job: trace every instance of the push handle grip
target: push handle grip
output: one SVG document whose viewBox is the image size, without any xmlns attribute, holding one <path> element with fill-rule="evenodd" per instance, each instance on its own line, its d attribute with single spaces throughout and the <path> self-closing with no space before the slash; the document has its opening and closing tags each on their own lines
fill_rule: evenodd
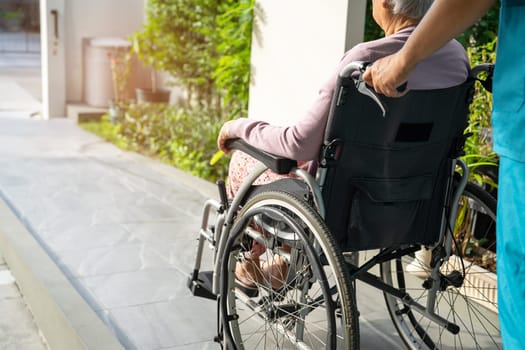
<svg viewBox="0 0 525 350">
<path fill-rule="evenodd" d="M 345 66 L 342 70 L 339 75 L 342 78 L 351 78 L 354 80 L 356 88 L 360 93 L 369 97 L 376 103 L 381 110 L 384 118 L 387 113 L 387 109 L 380 99 L 378 95 L 374 92 L 372 88 L 366 85 L 366 83 L 362 79 L 362 75 L 370 64 L 369 62 L 359 61 L 354 61 Z M 360 73 L 356 77 L 356 72 Z"/>
</svg>

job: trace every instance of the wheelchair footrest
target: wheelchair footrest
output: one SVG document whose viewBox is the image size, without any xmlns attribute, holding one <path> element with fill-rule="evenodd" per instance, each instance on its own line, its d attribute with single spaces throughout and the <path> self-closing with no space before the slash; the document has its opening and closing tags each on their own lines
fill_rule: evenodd
<svg viewBox="0 0 525 350">
<path fill-rule="evenodd" d="M 217 296 L 212 292 L 213 278 L 213 271 L 203 271 L 198 273 L 194 272 L 188 279 L 187 286 L 191 291 L 194 296 L 202 297 L 207 299 L 216 300 Z"/>
</svg>

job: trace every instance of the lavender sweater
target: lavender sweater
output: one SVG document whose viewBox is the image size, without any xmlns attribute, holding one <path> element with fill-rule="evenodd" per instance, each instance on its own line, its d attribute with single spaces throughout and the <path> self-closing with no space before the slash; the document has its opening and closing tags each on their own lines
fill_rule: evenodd
<svg viewBox="0 0 525 350">
<path fill-rule="evenodd" d="M 319 149 L 321 144 L 330 106 L 330 102 L 340 70 L 352 61 L 374 61 L 380 58 L 396 52 L 401 48 L 415 27 L 408 27 L 390 36 L 373 41 L 358 44 L 346 53 L 328 81 L 323 85 L 315 102 L 302 119 L 294 125 L 288 126 L 275 126 L 263 121 L 259 121 L 251 119 L 239 119 L 229 123 L 227 132 L 230 138 L 241 138 L 250 144 L 272 154 L 297 160 L 305 161 L 317 159 Z M 421 90 L 445 88 L 461 84 L 467 78 L 469 67 L 468 59 L 464 49 L 457 41 L 453 40 L 418 65 L 408 79 L 408 88 L 414 90 Z"/>
</svg>

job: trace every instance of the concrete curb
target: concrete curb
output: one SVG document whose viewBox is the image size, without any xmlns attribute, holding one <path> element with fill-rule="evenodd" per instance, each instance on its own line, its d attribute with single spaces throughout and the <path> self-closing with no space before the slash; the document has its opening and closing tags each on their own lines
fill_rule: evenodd
<svg viewBox="0 0 525 350">
<path fill-rule="evenodd" d="M 74 350 L 79 349 L 105 350 L 124 349 L 117 339 L 71 284 L 61 271 L 15 215 L 6 203 L 0 197 L 0 250 L 8 266 L 16 279 L 24 299 L 31 310 L 37 324 L 44 336 L 51 350 L 60 349 Z"/>
</svg>

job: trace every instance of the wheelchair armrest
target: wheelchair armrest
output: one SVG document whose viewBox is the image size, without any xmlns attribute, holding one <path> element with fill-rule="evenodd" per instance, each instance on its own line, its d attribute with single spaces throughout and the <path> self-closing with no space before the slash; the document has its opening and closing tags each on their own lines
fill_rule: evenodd
<svg viewBox="0 0 525 350">
<path fill-rule="evenodd" d="M 290 159 L 277 156 L 263 151 L 252 146 L 241 139 L 231 139 L 226 142 L 226 147 L 233 150 L 239 150 L 247 154 L 260 161 L 274 172 L 278 174 L 287 174 L 295 167 L 297 167 L 297 161 Z"/>
</svg>

